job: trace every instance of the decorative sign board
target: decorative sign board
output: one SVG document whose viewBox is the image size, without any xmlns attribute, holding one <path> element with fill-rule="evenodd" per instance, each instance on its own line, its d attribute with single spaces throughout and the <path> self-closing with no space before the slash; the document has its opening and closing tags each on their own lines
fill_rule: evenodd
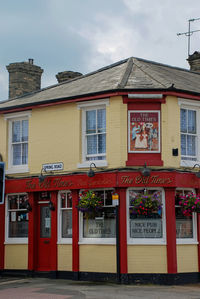
<svg viewBox="0 0 200 299">
<path fill-rule="evenodd" d="M 159 153 L 160 151 L 160 111 L 129 111 L 129 128 L 128 126 L 129 132 L 128 138 L 129 144 L 129 153 Z"/>
</svg>

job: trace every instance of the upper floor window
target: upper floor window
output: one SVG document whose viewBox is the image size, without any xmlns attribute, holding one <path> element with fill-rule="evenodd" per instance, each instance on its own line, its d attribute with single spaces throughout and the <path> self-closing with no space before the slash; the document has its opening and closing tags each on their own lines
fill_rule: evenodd
<svg viewBox="0 0 200 299">
<path fill-rule="evenodd" d="M 106 99 L 104 100 L 100 100 L 87 102 L 78 104 L 78 108 L 82 109 L 82 163 L 77 165 L 80 167 L 88 167 L 93 160 L 97 166 L 107 166 L 106 157 L 106 105 L 108 105 L 108 100 Z"/>
<path fill-rule="evenodd" d="M 106 109 L 104 108 L 91 109 L 93 108 L 90 109 L 85 111 L 85 126 L 86 126 L 84 131 L 85 149 L 85 160 L 87 161 L 100 160 L 105 160 L 106 158 Z"/>
<path fill-rule="evenodd" d="M 28 120 L 26 119 L 19 119 L 21 120 L 17 120 L 11 121 L 11 127 L 12 132 L 11 141 L 11 151 L 12 155 L 11 160 L 12 165 L 26 165 L 28 162 Z"/>
<path fill-rule="evenodd" d="M 29 121 L 28 117 L 30 116 L 30 112 L 25 112 L 27 113 L 18 113 L 4 116 L 8 121 L 9 128 L 8 149 L 8 168 L 7 173 L 23 172 L 27 172 L 28 170 L 28 151 L 29 129 Z"/>
<path fill-rule="evenodd" d="M 28 199 L 28 198 L 27 194 L 12 194 L 7 196 L 6 205 L 6 240 L 9 242 L 18 243 L 20 242 L 25 243 L 27 242 L 28 234 L 28 212 L 25 204 Z"/>
<path fill-rule="evenodd" d="M 193 109 L 189 109 L 183 108 L 181 110 L 181 125 L 180 123 L 181 129 L 181 159 L 183 160 L 196 161 L 197 159 L 197 111 Z"/>
</svg>

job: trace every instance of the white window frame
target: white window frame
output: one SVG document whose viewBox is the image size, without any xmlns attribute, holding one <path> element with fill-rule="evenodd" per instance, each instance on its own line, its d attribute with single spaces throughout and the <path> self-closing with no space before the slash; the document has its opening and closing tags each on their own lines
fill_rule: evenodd
<svg viewBox="0 0 200 299">
<path fill-rule="evenodd" d="M 84 238 L 83 235 L 83 213 L 81 212 L 79 212 L 79 244 L 107 244 L 111 245 L 116 244 L 116 237 L 114 238 Z M 112 188 L 106 188 L 102 189 L 93 189 L 93 191 L 98 191 L 115 190 Z M 106 206 L 109 207 L 115 208 L 115 206 L 113 204 L 112 206 Z M 115 220 L 116 222 L 116 217 Z"/>
<path fill-rule="evenodd" d="M 57 244 L 72 244 L 72 238 L 62 238 L 62 212 L 63 208 L 61 208 L 61 193 L 71 193 L 71 191 L 69 190 L 62 190 L 58 192 L 58 212 L 57 210 L 58 216 L 58 220 L 57 218 L 58 226 L 58 240 Z M 64 210 L 68 210 L 67 209 L 72 211 L 72 207 L 70 208 L 66 207 L 68 208 L 64 208 Z M 72 225 L 72 231 L 73 229 L 73 223 Z"/>
<path fill-rule="evenodd" d="M 109 104 L 109 99 L 103 99 L 101 100 L 89 101 L 85 102 L 81 102 L 77 103 L 77 108 L 81 110 L 82 114 L 82 129 L 81 133 L 82 137 L 82 163 L 78 163 L 77 166 L 79 168 L 88 168 L 93 161 L 97 167 L 102 167 L 107 166 L 107 160 L 93 160 L 87 161 L 86 158 L 86 139 L 85 135 L 86 129 L 86 111 L 93 110 L 102 109 L 106 109 L 106 108 Z M 106 151 L 105 156 L 107 156 L 107 148 Z M 107 140 L 107 132 L 106 133 L 105 131 L 106 137 Z M 106 125 L 106 131 L 107 131 L 107 123 Z M 107 116 L 107 112 L 106 110 L 106 114 Z"/>
<path fill-rule="evenodd" d="M 193 213 L 192 216 L 193 232 L 193 238 L 176 238 L 176 243 L 179 244 L 198 244 L 197 237 L 197 213 Z M 186 191 L 190 191 L 196 194 L 195 190 L 191 188 L 176 188 L 176 191 L 181 191 L 185 190 Z"/>
<path fill-rule="evenodd" d="M 195 110 L 196 112 L 196 126 L 197 130 L 196 135 L 196 154 L 197 160 L 186 160 L 182 159 L 181 150 L 181 126 L 180 129 L 180 161 L 181 159 L 180 165 L 183 166 L 188 167 L 192 167 L 196 164 L 199 164 L 200 162 L 200 140 L 199 136 L 200 132 L 200 103 L 197 101 L 190 100 L 186 99 L 178 99 L 178 103 L 180 107 L 180 112 L 182 108 L 183 109 L 190 110 Z M 181 118 L 181 113 L 180 116 Z M 181 119 L 180 120 L 181 122 Z"/>
<path fill-rule="evenodd" d="M 4 116 L 5 120 L 9 121 L 8 122 L 8 169 L 6 170 L 6 174 L 21 173 L 29 172 L 28 165 L 28 163 L 23 165 L 13 165 L 12 156 L 12 123 L 15 121 L 28 120 L 28 122 L 31 115 L 31 111 L 27 111 L 25 112 L 18 113 L 6 114 Z M 29 135 L 28 137 L 28 157 L 29 155 Z"/>
<path fill-rule="evenodd" d="M 27 195 L 27 193 L 11 193 L 13 194 L 8 194 L 6 195 L 5 208 L 5 244 L 28 244 L 28 237 L 24 238 L 13 238 L 9 237 L 8 232 L 9 234 L 9 220 L 8 203 L 8 197 L 10 196 L 14 196 Z M 21 210 L 25 210 L 27 209 L 23 209 Z"/>
<path fill-rule="evenodd" d="M 138 191 L 140 190 L 144 190 L 144 188 L 143 188 L 132 187 L 127 189 L 126 197 L 127 203 L 127 244 L 130 245 L 166 245 L 166 225 L 165 206 L 165 193 L 163 188 L 153 187 L 149 187 L 145 189 L 150 190 L 157 190 L 162 192 L 162 221 L 163 237 L 161 238 L 131 238 L 130 235 L 130 223 L 129 204 L 129 191 L 132 190 Z"/>
</svg>

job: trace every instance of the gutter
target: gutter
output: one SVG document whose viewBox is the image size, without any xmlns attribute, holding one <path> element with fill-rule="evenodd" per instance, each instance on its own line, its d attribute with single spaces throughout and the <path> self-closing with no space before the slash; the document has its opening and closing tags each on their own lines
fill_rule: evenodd
<svg viewBox="0 0 200 299">
<path fill-rule="evenodd" d="M 157 99 L 157 100 L 161 99 L 165 96 L 169 95 L 174 96 L 181 98 L 185 98 L 200 101 L 200 94 L 195 92 L 190 92 L 183 90 L 179 90 L 173 87 L 168 89 L 151 89 L 147 90 L 141 89 L 118 89 L 110 90 L 89 94 L 76 96 L 68 98 L 49 99 L 44 101 L 24 104 L 19 105 L 15 105 L 8 107 L 0 108 L 0 114 L 6 113 L 10 113 L 19 111 L 23 111 L 40 107 L 44 107 L 63 104 L 67 103 L 78 102 L 103 98 L 114 96 L 128 96 L 129 100 L 133 99 Z M 0 105 L 1 107 L 1 102 Z"/>
</svg>

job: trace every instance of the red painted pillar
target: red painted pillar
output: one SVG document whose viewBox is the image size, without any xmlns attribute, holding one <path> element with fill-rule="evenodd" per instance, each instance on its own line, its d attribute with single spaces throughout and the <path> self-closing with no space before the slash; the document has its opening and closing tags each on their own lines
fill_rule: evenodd
<svg viewBox="0 0 200 299">
<path fill-rule="evenodd" d="M 55 192 L 51 192 L 51 200 L 53 204 L 54 208 L 54 210 L 51 210 L 51 271 L 56 271 L 57 269 L 57 191 L 53 191 Z"/>
<path fill-rule="evenodd" d="M 72 270 L 74 273 L 74 279 L 77 280 L 78 280 L 79 267 L 79 243 L 78 245 L 79 239 L 79 213 L 77 208 L 76 207 L 78 203 L 78 199 L 79 191 L 77 190 L 72 190 Z"/>
<path fill-rule="evenodd" d="M 200 213 L 198 213 L 197 216 L 197 233 L 198 247 L 198 267 L 200 273 Z"/>
<path fill-rule="evenodd" d="M 175 206 L 175 188 L 165 188 L 165 199 L 166 219 L 166 230 L 167 250 L 167 259 L 168 273 L 173 274 L 173 273 L 177 273 L 177 262 L 176 241 L 176 227 Z"/>
<path fill-rule="evenodd" d="M 119 229 L 120 249 L 120 266 L 121 280 L 122 282 L 126 282 L 127 280 L 127 274 L 128 270 L 127 263 L 127 222 L 126 203 L 126 188 L 120 188 L 116 190 L 119 195 Z"/>
<path fill-rule="evenodd" d="M 4 249 L 5 233 L 5 204 L 1 204 L 3 205 L 0 205 L 0 217 L 1 221 L 0 230 L 0 270 L 4 269 Z"/>
<path fill-rule="evenodd" d="M 32 192 L 33 193 L 28 193 L 29 202 L 32 208 L 32 211 L 30 211 L 28 217 L 29 217 L 28 232 L 28 270 L 32 271 L 34 268 L 36 260 L 36 241 L 37 223 L 36 202 L 34 199 L 34 193 Z"/>
</svg>

